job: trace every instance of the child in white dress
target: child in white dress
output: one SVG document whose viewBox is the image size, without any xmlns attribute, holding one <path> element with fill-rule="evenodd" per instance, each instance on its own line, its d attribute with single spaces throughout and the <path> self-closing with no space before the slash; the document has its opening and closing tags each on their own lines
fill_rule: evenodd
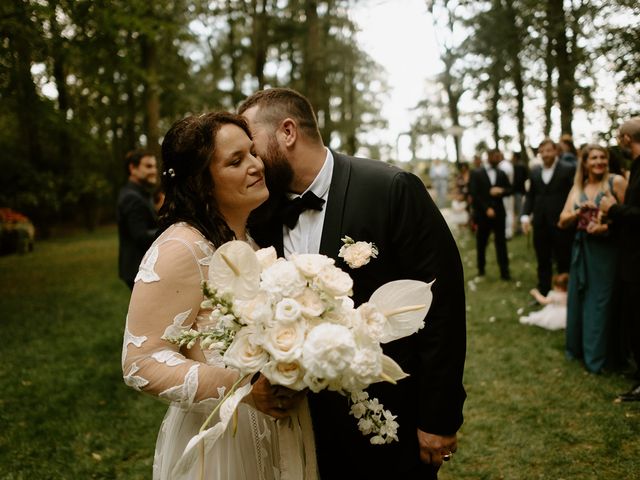
<svg viewBox="0 0 640 480">
<path fill-rule="evenodd" d="M 520 323 L 530 325 L 534 325 L 551 330 L 558 330 L 566 328 L 567 310 L 567 296 L 568 274 L 562 273 L 553 276 L 553 290 L 550 291 L 547 296 L 544 296 L 535 288 L 530 291 L 531 295 L 544 307 L 538 311 L 532 312 L 527 316 L 520 317 Z"/>
</svg>

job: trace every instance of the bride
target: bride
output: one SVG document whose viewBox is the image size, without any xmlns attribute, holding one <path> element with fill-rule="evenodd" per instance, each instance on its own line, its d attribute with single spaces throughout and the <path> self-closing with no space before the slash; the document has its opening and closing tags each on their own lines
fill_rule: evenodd
<svg viewBox="0 0 640 480">
<path fill-rule="evenodd" d="M 267 200 L 269 194 L 265 184 L 263 163 L 255 154 L 247 125 L 241 117 L 228 113 L 209 113 L 199 116 L 191 116 L 177 122 L 168 130 L 162 145 L 164 203 L 160 212 L 161 234 L 147 252 L 140 266 L 130 301 L 124 337 L 122 364 L 125 384 L 135 389 L 153 395 L 170 404 L 158 434 L 153 467 L 153 479 L 263 479 L 268 480 L 313 479 L 317 477 L 313 435 L 304 392 L 296 392 L 272 385 L 262 376 L 255 378 L 252 392 L 239 407 L 237 432 L 229 428 L 211 451 L 206 451 L 189 472 L 175 472 L 174 468 L 190 439 L 195 436 L 208 415 L 238 378 L 238 372 L 224 366 L 220 358 L 196 345 L 189 349 L 183 349 L 162 339 L 190 329 L 201 330 L 210 325 L 209 312 L 200 306 L 204 299 L 201 284 L 208 276 L 208 262 L 216 247 L 233 239 L 244 240 L 257 249 L 245 227 L 250 212 Z"/>
</svg>

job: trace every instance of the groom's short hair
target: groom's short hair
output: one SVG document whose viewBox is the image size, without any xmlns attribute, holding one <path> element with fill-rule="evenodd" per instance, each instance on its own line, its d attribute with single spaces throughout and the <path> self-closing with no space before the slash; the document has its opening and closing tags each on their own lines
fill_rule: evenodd
<svg viewBox="0 0 640 480">
<path fill-rule="evenodd" d="M 271 88 L 258 91 L 243 101 L 238 108 L 238 113 L 241 114 L 247 110 L 255 106 L 259 107 L 257 118 L 259 122 L 268 124 L 275 127 L 286 118 L 291 118 L 295 120 L 304 135 L 313 141 L 318 142 L 322 142 L 322 138 L 320 134 L 316 117 L 312 105 L 306 97 L 293 89 L 285 88 Z"/>
</svg>

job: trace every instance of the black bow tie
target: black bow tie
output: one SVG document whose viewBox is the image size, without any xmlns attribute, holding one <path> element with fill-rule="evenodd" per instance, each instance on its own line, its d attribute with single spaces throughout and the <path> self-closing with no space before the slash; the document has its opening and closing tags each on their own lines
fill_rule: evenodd
<svg viewBox="0 0 640 480">
<path fill-rule="evenodd" d="M 310 209 L 321 211 L 325 202 L 326 201 L 318 197 L 312 192 L 308 191 L 303 195 L 287 202 L 283 207 L 281 211 L 281 218 L 283 222 L 289 229 L 293 229 L 297 224 L 300 214 L 304 211 Z"/>
</svg>

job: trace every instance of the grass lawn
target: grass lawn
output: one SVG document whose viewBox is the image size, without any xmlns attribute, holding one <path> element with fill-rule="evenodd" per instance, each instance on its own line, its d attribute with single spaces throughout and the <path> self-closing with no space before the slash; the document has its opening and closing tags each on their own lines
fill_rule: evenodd
<svg viewBox="0 0 640 480">
<path fill-rule="evenodd" d="M 34 254 L 0 256 L 0 479 L 150 479 L 155 436 L 166 406 L 123 385 L 120 369 L 121 343 L 129 291 L 117 277 L 117 241 L 115 228 L 109 227 L 93 232 L 37 243 Z M 564 334 L 518 324 L 516 310 L 529 304 L 528 290 L 534 285 L 535 265 L 533 250 L 522 236 L 509 242 L 514 282 L 500 282 L 492 246 L 488 252 L 487 278 L 475 283 L 474 239 L 465 232 L 457 236 L 467 273 L 468 349 L 465 379 L 468 397 L 465 407 L 465 422 L 459 434 L 459 452 L 441 470 L 440 480 L 465 479 L 640 479 L 640 404 L 612 404 L 614 395 L 629 388 L 630 380 L 620 375 L 587 375 L 579 363 L 565 361 L 563 352 Z"/>
</svg>

